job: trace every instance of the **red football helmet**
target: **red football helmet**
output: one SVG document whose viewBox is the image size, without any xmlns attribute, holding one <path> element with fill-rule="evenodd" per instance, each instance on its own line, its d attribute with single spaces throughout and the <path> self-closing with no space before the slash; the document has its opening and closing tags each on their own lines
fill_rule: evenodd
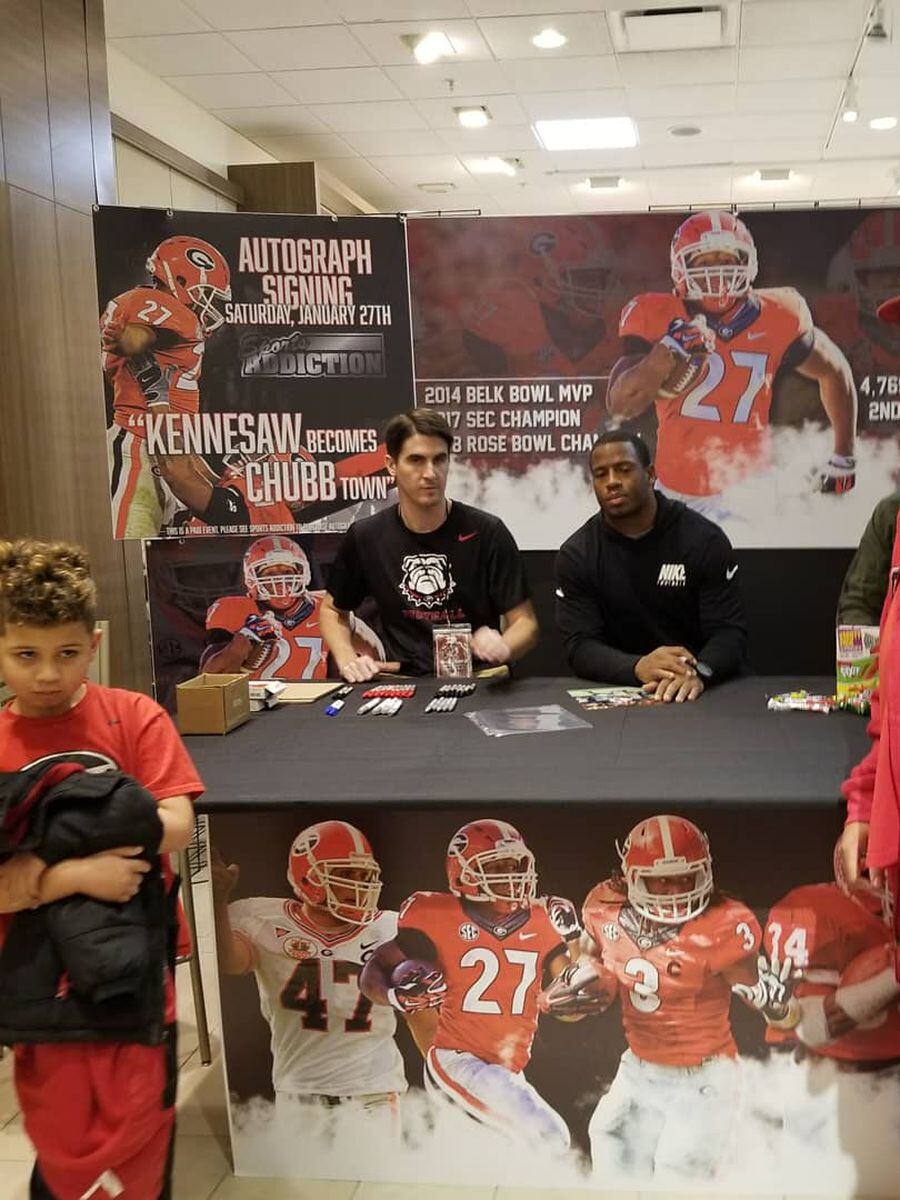
<svg viewBox="0 0 900 1200">
<path fill-rule="evenodd" d="M 230 268 L 222 254 L 208 242 L 198 238 L 175 236 L 159 244 L 147 260 L 147 269 L 156 282 L 195 312 L 207 335 L 224 323 L 224 316 L 215 306 L 215 299 L 231 300 Z"/>
<path fill-rule="evenodd" d="M 644 820 L 632 829 L 622 847 L 618 847 L 630 905 L 643 917 L 662 924 L 680 924 L 698 916 L 706 909 L 713 891 L 712 860 L 706 835 L 690 821 L 675 815 L 659 815 Z M 647 880 L 658 880 L 689 875 L 693 877 L 693 886 L 679 892 L 668 893 L 652 891 Z"/>
<path fill-rule="evenodd" d="M 850 239 L 850 252 L 853 274 L 853 284 L 861 315 L 874 325 L 877 325 L 877 310 L 880 304 L 900 292 L 900 210 L 893 209 L 871 214 L 857 226 Z M 893 334 L 894 330 L 882 328 L 883 337 Z"/>
<path fill-rule="evenodd" d="M 243 563 L 244 580 L 248 595 L 253 599 L 267 601 L 275 599 L 299 598 L 306 592 L 311 581 L 311 570 L 308 558 L 304 550 L 290 538 L 280 535 L 269 535 L 255 540 L 245 552 Z M 262 575 L 263 568 L 280 567 L 278 572 Z"/>
<path fill-rule="evenodd" d="M 353 826 L 340 820 L 330 820 L 309 826 L 294 838 L 289 854 L 287 879 L 297 898 L 318 907 L 325 907 L 336 918 L 354 925 L 369 924 L 378 914 L 378 901 L 382 887 L 380 866 L 375 859 L 368 838 Z"/>
<path fill-rule="evenodd" d="M 696 303 L 708 311 L 725 313 L 748 294 L 758 272 L 757 249 L 749 230 L 739 218 L 728 212 L 709 211 L 693 214 L 680 225 L 673 236 L 670 253 L 671 271 L 675 293 L 684 300 Z M 733 263 L 695 265 L 696 257 L 710 253 L 726 254 L 733 258 Z"/>
<path fill-rule="evenodd" d="M 617 283 L 614 251 L 600 230 L 586 218 L 553 222 L 553 226 L 533 236 L 530 243 L 530 267 L 537 259 L 538 271 L 528 270 L 530 280 L 541 302 L 549 307 L 565 307 L 586 316 L 597 317 L 603 313 L 604 304 Z"/>
<path fill-rule="evenodd" d="M 500 820 L 486 819 L 467 823 L 456 832 L 449 843 L 446 862 L 449 889 L 454 895 L 481 902 L 504 902 L 523 906 L 531 903 L 536 894 L 537 882 L 534 857 L 519 833 L 512 825 Z M 495 865 L 513 863 L 512 868 L 496 871 Z"/>
<path fill-rule="evenodd" d="M 846 876 L 840 838 L 834 847 L 833 864 L 835 882 L 844 893 L 867 911 L 884 919 L 888 924 L 892 925 L 892 905 L 890 893 L 887 887 L 880 889 L 871 882 L 864 853 L 859 855 L 858 862 L 858 882 L 852 889 Z"/>
</svg>

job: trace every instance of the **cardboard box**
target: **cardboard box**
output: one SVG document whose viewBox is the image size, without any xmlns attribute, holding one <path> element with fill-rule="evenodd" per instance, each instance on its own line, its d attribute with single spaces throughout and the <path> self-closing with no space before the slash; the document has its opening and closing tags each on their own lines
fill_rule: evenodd
<svg viewBox="0 0 900 1200">
<path fill-rule="evenodd" d="M 201 674 L 177 686 L 176 691 L 178 724 L 181 734 L 225 734 L 246 721 L 250 715 L 249 675 L 243 673 L 230 674 Z"/>
</svg>

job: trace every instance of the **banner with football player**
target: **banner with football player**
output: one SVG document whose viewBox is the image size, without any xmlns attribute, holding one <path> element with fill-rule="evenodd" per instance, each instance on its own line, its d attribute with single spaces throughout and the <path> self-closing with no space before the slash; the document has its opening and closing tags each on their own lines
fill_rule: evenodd
<svg viewBox="0 0 900 1200">
<path fill-rule="evenodd" d="M 833 874 L 832 849 L 838 826 L 830 806 L 783 811 L 699 806 L 690 810 L 510 804 L 498 809 L 358 807 L 288 810 L 211 816 L 212 875 L 234 1163 L 237 1174 L 543 1187 L 686 1195 L 895 1196 L 900 1160 L 900 999 L 886 896 L 867 880 L 851 891 Z M 784 839 L 802 821 L 804 837 Z"/>
<path fill-rule="evenodd" d="M 855 545 L 875 502 L 893 489 L 900 466 L 900 332 L 876 320 L 877 303 L 900 290 L 900 209 L 804 211 L 651 213 L 621 215 L 421 219 L 408 222 L 417 400 L 446 414 L 458 438 L 453 495 L 499 514 L 525 549 L 554 549 L 596 510 L 586 468 L 592 439 L 599 431 L 620 427 L 639 432 L 653 449 L 659 488 L 720 523 L 736 547 L 841 547 Z"/>
<path fill-rule="evenodd" d="M 148 538 L 226 533 L 282 534 L 302 529 L 343 530 L 361 507 L 383 504 L 388 484 L 379 432 L 390 415 L 413 402 L 405 233 L 400 220 L 219 213 L 185 213 L 108 206 L 96 211 L 94 226 L 101 315 L 99 345 L 106 385 L 106 412 L 114 533 L 117 538 Z"/>
<path fill-rule="evenodd" d="M 309 536 L 266 534 L 250 537 L 172 539 L 147 542 L 145 554 L 153 675 L 157 700 L 174 712 L 176 686 L 201 672 L 228 673 L 245 670 L 256 680 L 279 679 L 289 682 L 329 678 L 329 653 L 319 625 L 319 612 L 324 595 L 323 578 L 336 553 L 340 536 L 328 534 Z M 363 617 L 356 613 L 351 614 L 352 638 L 358 651 L 380 659 L 385 655 L 380 638 Z"/>
</svg>

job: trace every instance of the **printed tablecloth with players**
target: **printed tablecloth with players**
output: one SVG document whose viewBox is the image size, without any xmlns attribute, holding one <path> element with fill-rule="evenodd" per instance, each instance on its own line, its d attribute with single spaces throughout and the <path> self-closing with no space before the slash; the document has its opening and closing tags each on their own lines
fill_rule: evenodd
<svg viewBox="0 0 900 1200">
<path fill-rule="evenodd" d="M 98 291 L 102 306 L 99 341 L 106 386 L 106 410 L 114 535 L 119 538 L 185 537 L 214 533 L 281 534 L 303 528 L 346 529 L 361 506 L 384 500 L 388 492 L 381 432 L 389 416 L 413 403 L 408 287 L 404 228 L 400 220 L 169 211 L 113 207 L 97 209 L 95 220 Z"/>
<path fill-rule="evenodd" d="M 832 876 L 834 809 L 805 815 L 802 839 L 792 835 L 777 811 L 667 805 L 649 807 L 469 806 L 456 809 L 326 808 L 253 814 L 218 814 L 211 819 L 225 1047 L 236 1171 L 240 1174 L 654 1191 L 699 1194 L 895 1195 L 900 1159 L 900 987 L 893 983 L 880 895 L 873 890 L 849 899 Z"/>
<path fill-rule="evenodd" d="M 877 303 L 900 290 L 900 210 L 848 210 L 657 213 L 411 220 L 408 229 L 418 403 L 445 413 L 458 436 L 454 495 L 500 514 L 525 549 L 555 549 L 594 509 L 585 460 L 596 432 L 619 425 L 640 432 L 654 449 L 660 487 L 720 523 L 739 548 L 854 546 L 876 500 L 893 489 L 900 462 L 895 436 L 900 420 L 900 332 L 876 320 Z"/>
</svg>

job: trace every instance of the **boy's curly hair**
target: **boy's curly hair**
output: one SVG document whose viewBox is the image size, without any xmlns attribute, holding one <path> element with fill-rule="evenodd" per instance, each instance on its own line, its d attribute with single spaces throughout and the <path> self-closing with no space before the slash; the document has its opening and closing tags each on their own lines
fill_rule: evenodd
<svg viewBox="0 0 900 1200">
<path fill-rule="evenodd" d="M 96 621 L 97 588 L 91 576 L 88 556 L 82 548 L 65 542 L 46 542 L 30 539 L 21 539 L 14 541 L 0 541 L 0 633 L 5 631 L 7 624 L 26 624 L 44 627 L 76 621 L 83 623 L 89 632 L 93 632 Z"/>
</svg>

